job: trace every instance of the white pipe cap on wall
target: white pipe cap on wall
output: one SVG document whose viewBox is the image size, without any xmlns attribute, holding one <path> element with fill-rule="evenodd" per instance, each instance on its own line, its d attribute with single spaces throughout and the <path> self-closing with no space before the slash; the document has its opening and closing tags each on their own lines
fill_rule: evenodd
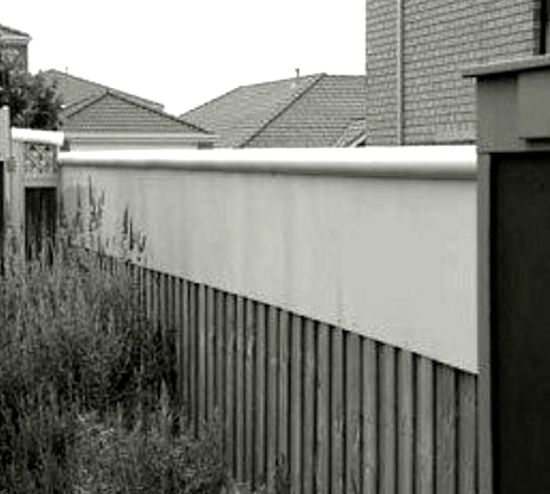
<svg viewBox="0 0 550 494">
<path fill-rule="evenodd" d="M 62 147 L 64 140 L 64 133 L 59 131 L 50 131 L 38 130 L 23 128 L 14 128 L 11 129 L 12 140 L 54 145 L 58 147 Z"/>
</svg>

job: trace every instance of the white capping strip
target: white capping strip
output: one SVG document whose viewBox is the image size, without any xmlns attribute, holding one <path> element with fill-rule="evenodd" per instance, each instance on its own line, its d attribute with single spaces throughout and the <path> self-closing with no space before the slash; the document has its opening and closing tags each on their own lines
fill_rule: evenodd
<svg viewBox="0 0 550 494">
<path fill-rule="evenodd" d="M 476 147 L 472 145 L 457 145 L 455 146 L 416 146 L 372 147 L 345 149 L 341 148 L 232 149 L 193 150 L 191 149 L 73 151 L 60 153 L 59 160 L 62 166 L 141 168 L 147 170 L 176 169 L 209 172 L 244 173 L 260 173 L 306 175 L 367 176 L 377 177 L 475 180 L 477 173 Z"/>
<path fill-rule="evenodd" d="M 64 141 L 64 133 L 59 131 L 48 131 L 14 127 L 11 130 L 11 135 L 13 140 L 35 143 L 54 145 L 58 147 L 62 146 Z"/>
<path fill-rule="evenodd" d="M 216 137 L 214 134 L 186 133 L 169 132 L 163 133 L 151 133 L 99 132 L 69 132 L 66 137 L 72 142 L 83 142 L 100 143 L 105 145 L 130 142 L 134 141 L 139 144 L 146 143 L 177 143 L 181 142 L 185 143 L 208 142 L 214 141 Z"/>
</svg>

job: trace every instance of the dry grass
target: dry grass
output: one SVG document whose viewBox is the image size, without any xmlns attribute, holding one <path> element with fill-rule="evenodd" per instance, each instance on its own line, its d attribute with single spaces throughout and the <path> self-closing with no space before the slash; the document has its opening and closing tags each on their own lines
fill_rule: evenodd
<svg viewBox="0 0 550 494">
<path fill-rule="evenodd" d="M 139 304 L 139 290 L 128 269 L 119 269 L 112 273 L 105 266 L 106 260 L 85 250 L 73 247 L 75 236 L 63 229 L 54 244 L 28 259 L 23 259 L 15 247 L 6 255 L 0 277 L 0 493 L 126 493 L 215 492 L 223 482 L 224 470 L 217 435 L 211 431 L 198 441 L 187 433 L 173 407 L 165 382 L 170 376 L 168 359 L 162 351 L 161 336 L 145 315 Z"/>
</svg>

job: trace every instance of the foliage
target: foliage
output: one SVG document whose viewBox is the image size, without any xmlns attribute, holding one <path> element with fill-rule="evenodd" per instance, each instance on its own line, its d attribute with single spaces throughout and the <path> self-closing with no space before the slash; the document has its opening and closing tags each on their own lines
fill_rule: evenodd
<svg viewBox="0 0 550 494">
<path fill-rule="evenodd" d="M 198 440 L 189 435 L 176 415 L 168 392 L 171 376 L 171 357 L 167 355 L 160 331 L 142 310 L 142 295 L 130 265 L 78 247 L 78 242 L 94 232 L 85 230 L 98 223 L 96 213 L 81 216 L 93 218 L 93 222 L 61 222 L 56 238 L 37 252 L 31 248 L 28 259 L 24 257 L 16 242 L 9 242 L 0 277 L 0 494 L 69 493 L 169 493 L 177 486 L 181 492 L 208 492 L 223 483 L 223 468 L 216 436 L 206 427 L 207 434 Z M 162 407 L 158 409 L 160 394 Z"/>
<path fill-rule="evenodd" d="M 21 127 L 56 130 L 60 125 L 60 114 L 63 102 L 57 92 L 55 84 L 50 84 L 41 72 L 35 75 L 30 74 L 24 70 L 4 53 L 0 43 L 0 106 L 6 105 L 10 106 L 11 122 L 12 126 Z"/>
<path fill-rule="evenodd" d="M 0 282 L 0 483 L 16 492 L 16 486 L 25 486 L 22 492 L 64 492 L 56 489 L 62 482 L 74 426 L 75 414 L 80 411 L 95 410 L 104 415 L 115 406 L 122 406 L 129 417 L 135 406 L 151 407 L 162 377 L 164 363 L 160 349 L 159 335 L 153 331 L 137 305 L 129 276 L 123 272 L 109 273 L 87 253 L 58 246 L 53 256 L 43 256 L 25 261 L 14 257 L 5 263 L 4 275 Z"/>
<path fill-rule="evenodd" d="M 76 451 L 77 467 L 75 478 L 75 492 L 81 494 L 97 493 L 102 494 L 153 494 L 158 492 L 189 494 L 217 494 L 225 481 L 225 470 L 220 446 L 220 430 L 216 427 L 207 429 L 205 434 L 199 439 L 180 425 L 186 421 L 173 416 L 160 406 L 147 422 L 137 421 L 132 429 L 125 428 L 118 419 L 109 424 L 97 421 L 93 415 L 82 417 L 78 434 Z"/>
</svg>

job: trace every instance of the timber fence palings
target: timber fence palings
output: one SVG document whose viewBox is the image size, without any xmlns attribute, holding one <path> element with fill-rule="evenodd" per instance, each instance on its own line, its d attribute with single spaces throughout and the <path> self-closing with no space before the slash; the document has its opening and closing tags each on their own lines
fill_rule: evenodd
<svg viewBox="0 0 550 494">
<path fill-rule="evenodd" d="M 473 375 L 401 349 L 253 300 L 134 265 L 134 279 L 141 284 L 140 296 L 162 335 L 162 348 L 171 356 L 167 361 L 177 399 L 188 413 L 192 428 L 199 434 L 203 421 L 217 417 L 222 425 L 225 457 L 231 476 L 257 489 L 264 485 L 271 489 L 289 483 L 293 493 L 365 493 L 474 494 L 478 492 L 477 467 L 477 378 Z"/>
</svg>

